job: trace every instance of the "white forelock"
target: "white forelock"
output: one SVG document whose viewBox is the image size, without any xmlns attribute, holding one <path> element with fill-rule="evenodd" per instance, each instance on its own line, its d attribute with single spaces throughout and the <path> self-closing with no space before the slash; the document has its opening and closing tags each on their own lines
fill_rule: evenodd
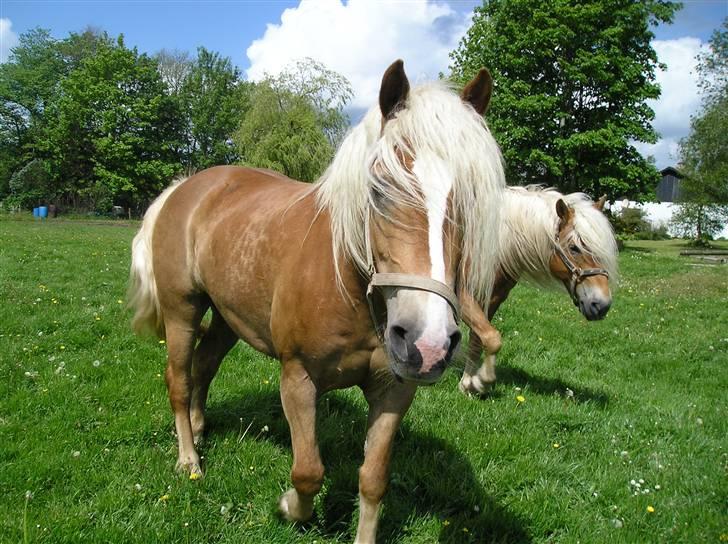
<svg viewBox="0 0 728 544">
<path fill-rule="evenodd" d="M 500 150 L 482 118 L 447 85 L 441 82 L 433 82 L 412 89 L 403 108 L 382 127 L 379 106 L 372 107 L 363 120 L 344 140 L 332 163 L 315 186 L 319 209 L 326 209 L 330 212 L 337 276 L 341 257 L 349 258 L 360 270 L 366 270 L 368 259 L 365 226 L 369 212 L 387 213 L 375 206 L 374 194 L 378 193 L 393 205 L 414 205 L 426 210 L 423 194 L 416 178 L 401 162 L 402 152 L 415 158 L 421 155 L 433 155 L 441 160 L 453 176 L 452 203 L 449 219 L 460 227 L 462 236 L 462 255 L 461 278 L 466 288 L 483 300 L 488 300 L 495 275 L 501 202 L 505 181 Z M 373 169 L 380 174 L 374 177 Z"/>
</svg>

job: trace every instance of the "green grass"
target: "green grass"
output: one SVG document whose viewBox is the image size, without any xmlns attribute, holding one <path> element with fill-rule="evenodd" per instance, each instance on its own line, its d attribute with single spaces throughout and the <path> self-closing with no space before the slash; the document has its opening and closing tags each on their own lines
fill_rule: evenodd
<svg viewBox="0 0 728 544">
<path fill-rule="evenodd" d="M 384 501 L 380 542 L 718 542 L 728 538 L 726 391 L 728 387 L 728 267 L 707 267 L 678 256 L 674 243 L 633 242 L 621 256 L 622 283 L 606 321 L 587 324 L 564 293 L 543 293 L 526 286 L 518 287 L 495 319 L 504 339 L 495 392 L 485 400 L 468 399 L 457 392 L 458 373 L 453 369 L 438 385 L 420 390 L 397 438 L 390 489 Z M 279 494 L 289 486 L 290 441 L 278 394 L 278 364 L 240 344 L 228 357 L 212 387 L 209 411 L 210 432 L 203 449 L 208 474 L 195 483 L 175 473 L 176 443 L 163 379 L 164 345 L 132 336 L 123 304 L 133 227 L 95 224 L 0 220 L 0 542 L 351 542 L 356 528 L 357 466 L 361 464 L 366 412 L 358 389 L 327 395 L 320 404 L 320 439 L 327 475 L 313 521 L 300 528 L 280 521 L 274 509 Z"/>
</svg>

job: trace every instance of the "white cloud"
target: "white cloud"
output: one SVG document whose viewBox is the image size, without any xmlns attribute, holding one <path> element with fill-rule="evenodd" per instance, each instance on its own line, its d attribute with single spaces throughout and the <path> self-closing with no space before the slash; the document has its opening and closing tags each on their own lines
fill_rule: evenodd
<svg viewBox="0 0 728 544">
<path fill-rule="evenodd" d="M 7 61 L 11 48 L 15 47 L 18 42 L 18 36 L 12 30 L 12 23 L 10 19 L 6 18 L 0 18 L 0 63 L 3 63 Z"/>
<path fill-rule="evenodd" d="M 408 76 L 412 83 L 434 79 L 449 66 L 449 51 L 454 49 L 470 24 L 470 17 L 459 13 L 447 4 L 421 0 L 391 2 L 362 0 L 350 0 L 346 3 L 336 0 L 302 0 L 298 7 L 284 10 L 279 24 L 269 24 L 263 37 L 253 42 L 247 50 L 251 65 L 247 72 L 249 79 L 259 80 L 267 73 L 277 73 L 293 60 L 305 57 L 311 57 L 347 77 L 356 93 L 351 105 L 355 109 L 367 108 L 376 103 L 381 77 L 388 65 L 398 58 L 403 58 Z"/>
<path fill-rule="evenodd" d="M 642 154 L 655 156 L 658 168 L 676 164 L 678 157 L 678 141 L 689 133 L 690 117 L 699 111 L 701 98 L 697 85 L 696 60 L 697 54 L 706 49 L 707 45 L 696 38 L 684 37 L 673 40 L 654 40 L 652 45 L 657 53 L 659 61 L 667 65 L 667 69 L 656 71 L 656 79 L 661 87 L 660 99 L 647 101 L 655 112 L 654 127 L 662 138 L 655 144 L 637 144 L 637 148 Z"/>
</svg>

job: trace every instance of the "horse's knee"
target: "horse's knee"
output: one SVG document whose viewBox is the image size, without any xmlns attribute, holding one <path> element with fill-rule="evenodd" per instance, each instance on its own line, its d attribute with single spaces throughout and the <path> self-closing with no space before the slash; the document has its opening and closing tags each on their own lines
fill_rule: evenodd
<svg viewBox="0 0 728 544">
<path fill-rule="evenodd" d="M 294 487 L 299 494 L 309 496 L 317 494 L 322 487 L 324 476 L 324 466 L 319 462 L 306 465 L 295 464 L 291 472 L 291 479 Z"/>
<path fill-rule="evenodd" d="M 188 376 L 171 365 L 168 365 L 165 372 L 165 376 L 170 404 L 175 411 L 188 408 L 190 402 L 191 390 Z"/>
<path fill-rule="evenodd" d="M 483 343 L 489 355 L 497 354 L 502 346 L 502 340 L 501 335 L 498 330 L 493 329 L 484 334 Z"/>
<path fill-rule="evenodd" d="M 380 466 L 367 465 L 366 463 L 359 469 L 359 488 L 360 494 L 372 503 L 379 503 L 384 495 L 388 485 L 388 472 Z"/>
</svg>

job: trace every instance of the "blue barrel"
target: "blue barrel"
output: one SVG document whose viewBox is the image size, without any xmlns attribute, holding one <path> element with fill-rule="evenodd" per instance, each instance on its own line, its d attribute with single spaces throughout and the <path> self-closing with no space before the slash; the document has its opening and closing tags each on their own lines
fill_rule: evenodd
<svg viewBox="0 0 728 544">
<path fill-rule="evenodd" d="M 38 208 L 38 214 L 40 218 L 47 218 L 48 214 L 48 210 L 47 206 L 42 206 Z"/>
<path fill-rule="evenodd" d="M 38 217 L 39 215 L 39 207 L 38 209 L 37 207 L 33 209 L 33 215 L 34 217 Z"/>
</svg>

